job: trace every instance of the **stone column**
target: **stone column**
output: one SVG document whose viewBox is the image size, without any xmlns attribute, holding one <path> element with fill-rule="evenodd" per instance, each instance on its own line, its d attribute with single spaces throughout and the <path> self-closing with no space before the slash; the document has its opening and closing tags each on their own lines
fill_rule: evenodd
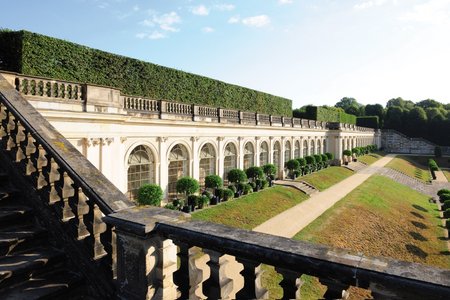
<svg viewBox="0 0 450 300">
<path fill-rule="evenodd" d="M 190 167 L 191 171 L 189 175 L 190 176 L 195 179 L 199 180 L 199 172 L 200 174 L 199 167 L 199 155 L 200 149 L 198 149 L 198 143 L 199 137 L 195 136 L 194 136 L 192 137 L 191 137 L 192 157 L 190 157 Z"/>
<path fill-rule="evenodd" d="M 255 138 L 255 149 L 254 166 L 260 166 L 259 153 L 260 155 L 260 142 L 259 144 L 260 137 L 258 136 L 256 137 Z"/>
<path fill-rule="evenodd" d="M 238 153 L 237 168 L 242 169 L 243 169 L 244 154 L 244 150 L 243 137 L 238 137 Z"/>
<path fill-rule="evenodd" d="M 274 145 L 273 141 L 274 137 L 272 136 L 270 137 L 269 138 L 269 143 L 268 156 L 268 160 L 270 164 L 273 164 L 273 143 Z"/>
<path fill-rule="evenodd" d="M 166 199 L 168 190 L 167 191 L 168 185 L 168 167 L 169 163 L 168 161 L 167 144 L 166 142 L 168 138 L 166 137 L 158 137 L 157 139 L 158 143 L 159 159 L 160 157 L 159 168 L 156 169 L 159 171 L 159 184 L 162 189 L 164 193 L 164 196 Z"/>
<path fill-rule="evenodd" d="M 223 176 L 224 168 L 224 160 L 223 143 L 224 137 L 217 137 L 217 145 L 216 170 L 216 174 L 221 177 Z M 222 178 L 223 180 L 226 178 Z"/>
</svg>

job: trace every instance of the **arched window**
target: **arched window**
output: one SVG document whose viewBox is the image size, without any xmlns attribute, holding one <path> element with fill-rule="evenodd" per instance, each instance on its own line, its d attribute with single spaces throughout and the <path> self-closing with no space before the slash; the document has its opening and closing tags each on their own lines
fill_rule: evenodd
<svg viewBox="0 0 450 300">
<path fill-rule="evenodd" d="M 304 140 L 303 145 L 303 157 L 304 157 L 308 155 L 308 145 L 307 140 Z"/>
<path fill-rule="evenodd" d="M 280 167 L 280 163 L 281 147 L 279 142 L 277 140 L 274 145 L 273 152 L 273 163 L 277 168 L 278 170 Z"/>
<path fill-rule="evenodd" d="M 168 195 L 172 196 L 176 195 L 176 183 L 179 178 L 189 175 L 189 156 L 186 147 L 180 144 L 176 144 L 172 149 L 169 155 L 168 178 Z"/>
<path fill-rule="evenodd" d="M 310 150 L 309 155 L 314 155 L 315 153 L 315 144 L 314 140 L 311 140 L 310 143 Z"/>
<path fill-rule="evenodd" d="M 203 146 L 200 152 L 199 172 L 200 172 L 199 176 L 199 180 L 200 186 L 204 187 L 205 177 L 209 175 L 216 174 L 216 156 L 215 151 L 212 145 L 208 143 Z"/>
<path fill-rule="evenodd" d="M 253 143 L 248 142 L 245 144 L 244 151 L 244 170 L 250 168 L 248 167 L 254 166 L 254 148 L 252 144 Z"/>
<path fill-rule="evenodd" d="M 316 154 L 322 154 L 321 147 L 321 141 L 319 140 L 317 140 L 317 147 Z"/>
<path fill-rule="evenodd" d="M 268 164 L 269 160 L 269 156 L 268 146 L 267 142 L 262 142 L 260 146 L 260 150 L 259 159 L 260 166 L 262 166 L 266 164 Z"/>
<path fill-rule="evenodd" d="M 284 161 L 286 162 L 290 160 L 291 158 L 291 143 L 288 141 L 286 141 L 285 146 L 284 157 Z"/>
<path fill-rule="evenodd" d="M 294 158 L 299 158 L 300 156 L 300 142 L 297 140 L 295 143 L 294 154 Z"/>
<path fill-rule="evenodd" d="M 223 178 L 224 182 L 228 181 L 227 177 L 230 170 L 233 169 L 237 168 L 237 151 L 235 145 L 232 143 L 228 143 L 225 148 L 224 157 L 224 171 Z"/>
<path fill-rule="evenodd" d="M 136 199 L 138 190 L 143 184 L 155 182 L 155 169 L 154 158 L 150 149 L 146 146 L 140 145 L 133 149 L 128 159 L 128 168 L 127 172 L 128 182 L 128 197 L 131 199 Z"/>
</svg>

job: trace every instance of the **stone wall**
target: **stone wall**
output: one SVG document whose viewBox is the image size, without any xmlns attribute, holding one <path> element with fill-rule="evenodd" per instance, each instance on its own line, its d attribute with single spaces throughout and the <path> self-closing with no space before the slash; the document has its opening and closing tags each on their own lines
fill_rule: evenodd
<svg viewBox="0 0 450 300">
<path fill-rule="evenodd" d="M 434 155 L 434 150 L 437 145 L 427 140 L 420 138 L 411 138 L 401 133 L 394 130 L 383 130 L 382 133 L 381 144 L 385 151 L 391 153 L 419 154 L 424 155 Z M 450 147 L 442 147 L 443 153 L 445 155 L 450 155 Z"/>
</svg>

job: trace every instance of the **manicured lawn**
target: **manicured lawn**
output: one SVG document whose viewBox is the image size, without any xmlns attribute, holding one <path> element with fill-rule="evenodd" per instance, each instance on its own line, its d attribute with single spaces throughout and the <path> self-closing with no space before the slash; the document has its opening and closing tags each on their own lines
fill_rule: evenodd
<svg viewBox="0 0 450 300">
<path fill-rule="evenodd" d="M 252 229 L 287 209 L 292 207 L 307 199 L 307 195 L 295 189 L 282 186 L 275 186 L 256 193 L 250 194 L 237 199 L 234 199 L 216 206 L 192 213 L 192 219 L 209 221 L 235 227 L 246 229 Z"/>
<path fill-rule="evenodd" d="M 297 181 L 304 181 L 312 185 L 321 191 L 322 191 L 337 183 L 354 174 L 354 172 L 344 167 L 339 167 L 333 166 L 328 168 L 327 168 L 314 173 L 303 176 L 298 178 Z"/>
<path fill-rule="evenodd" d="M 441 169 L 449 182 L 450 182 L 450 169 Z"/>
<path fill-rule="evenodd" d="M 429 171 L 427 165 L 422 164 L 422 161 L 426 159 L 425 157 L 405 156 L 397 156 L 390 162 L 385 166 L 401 172 L 413 178 L 415 178 L 425 183 L 431 181 L 431 176 Z"/>
<path fill-rule="evenodd" d="M 450 269 L 450 258 L 444 235 L 436 205 L 428 202 L 429 197 L 384 177 L 374 175 L 295 236 L 294 239 L 309 241 L 352 250 L 371 256 L 382 256 L 444 268 Z M 322 293 L 324 289 L 315 278 L 309 278 L 313 283 L 307 287 L 309 293 L 313 295 Z M 366 298 L 364 290 L 352 291 Z"/>
<path fill-rule="evenodd" d="M 358 160 L 368 165 L 370 165 L 374 163 L 374 162 L 378 160 L 383 156 L 377 153 L 371 153 L 369 154 L 368 154 L 358 157 Z"/>
</svg>

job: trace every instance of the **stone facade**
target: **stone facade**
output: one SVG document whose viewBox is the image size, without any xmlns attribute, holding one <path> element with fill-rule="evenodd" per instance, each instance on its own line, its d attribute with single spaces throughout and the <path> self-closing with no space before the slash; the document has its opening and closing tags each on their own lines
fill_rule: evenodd
<svg viewBox="0 0 450 300">
<path fill-rule="evenodd" d="M 420 138 L 411 138 L 397 131 L 393 130 L 383 130 L 381 138 L 381 145 L 386 152 L 393 153 L 411 154 L 422 155 L 434 155 L 434 150 L 437 145 L 427 140 Z M 443 154 L 450 155 L 450 147 L 441 147 L 443 151 Z"/>
</svg>

